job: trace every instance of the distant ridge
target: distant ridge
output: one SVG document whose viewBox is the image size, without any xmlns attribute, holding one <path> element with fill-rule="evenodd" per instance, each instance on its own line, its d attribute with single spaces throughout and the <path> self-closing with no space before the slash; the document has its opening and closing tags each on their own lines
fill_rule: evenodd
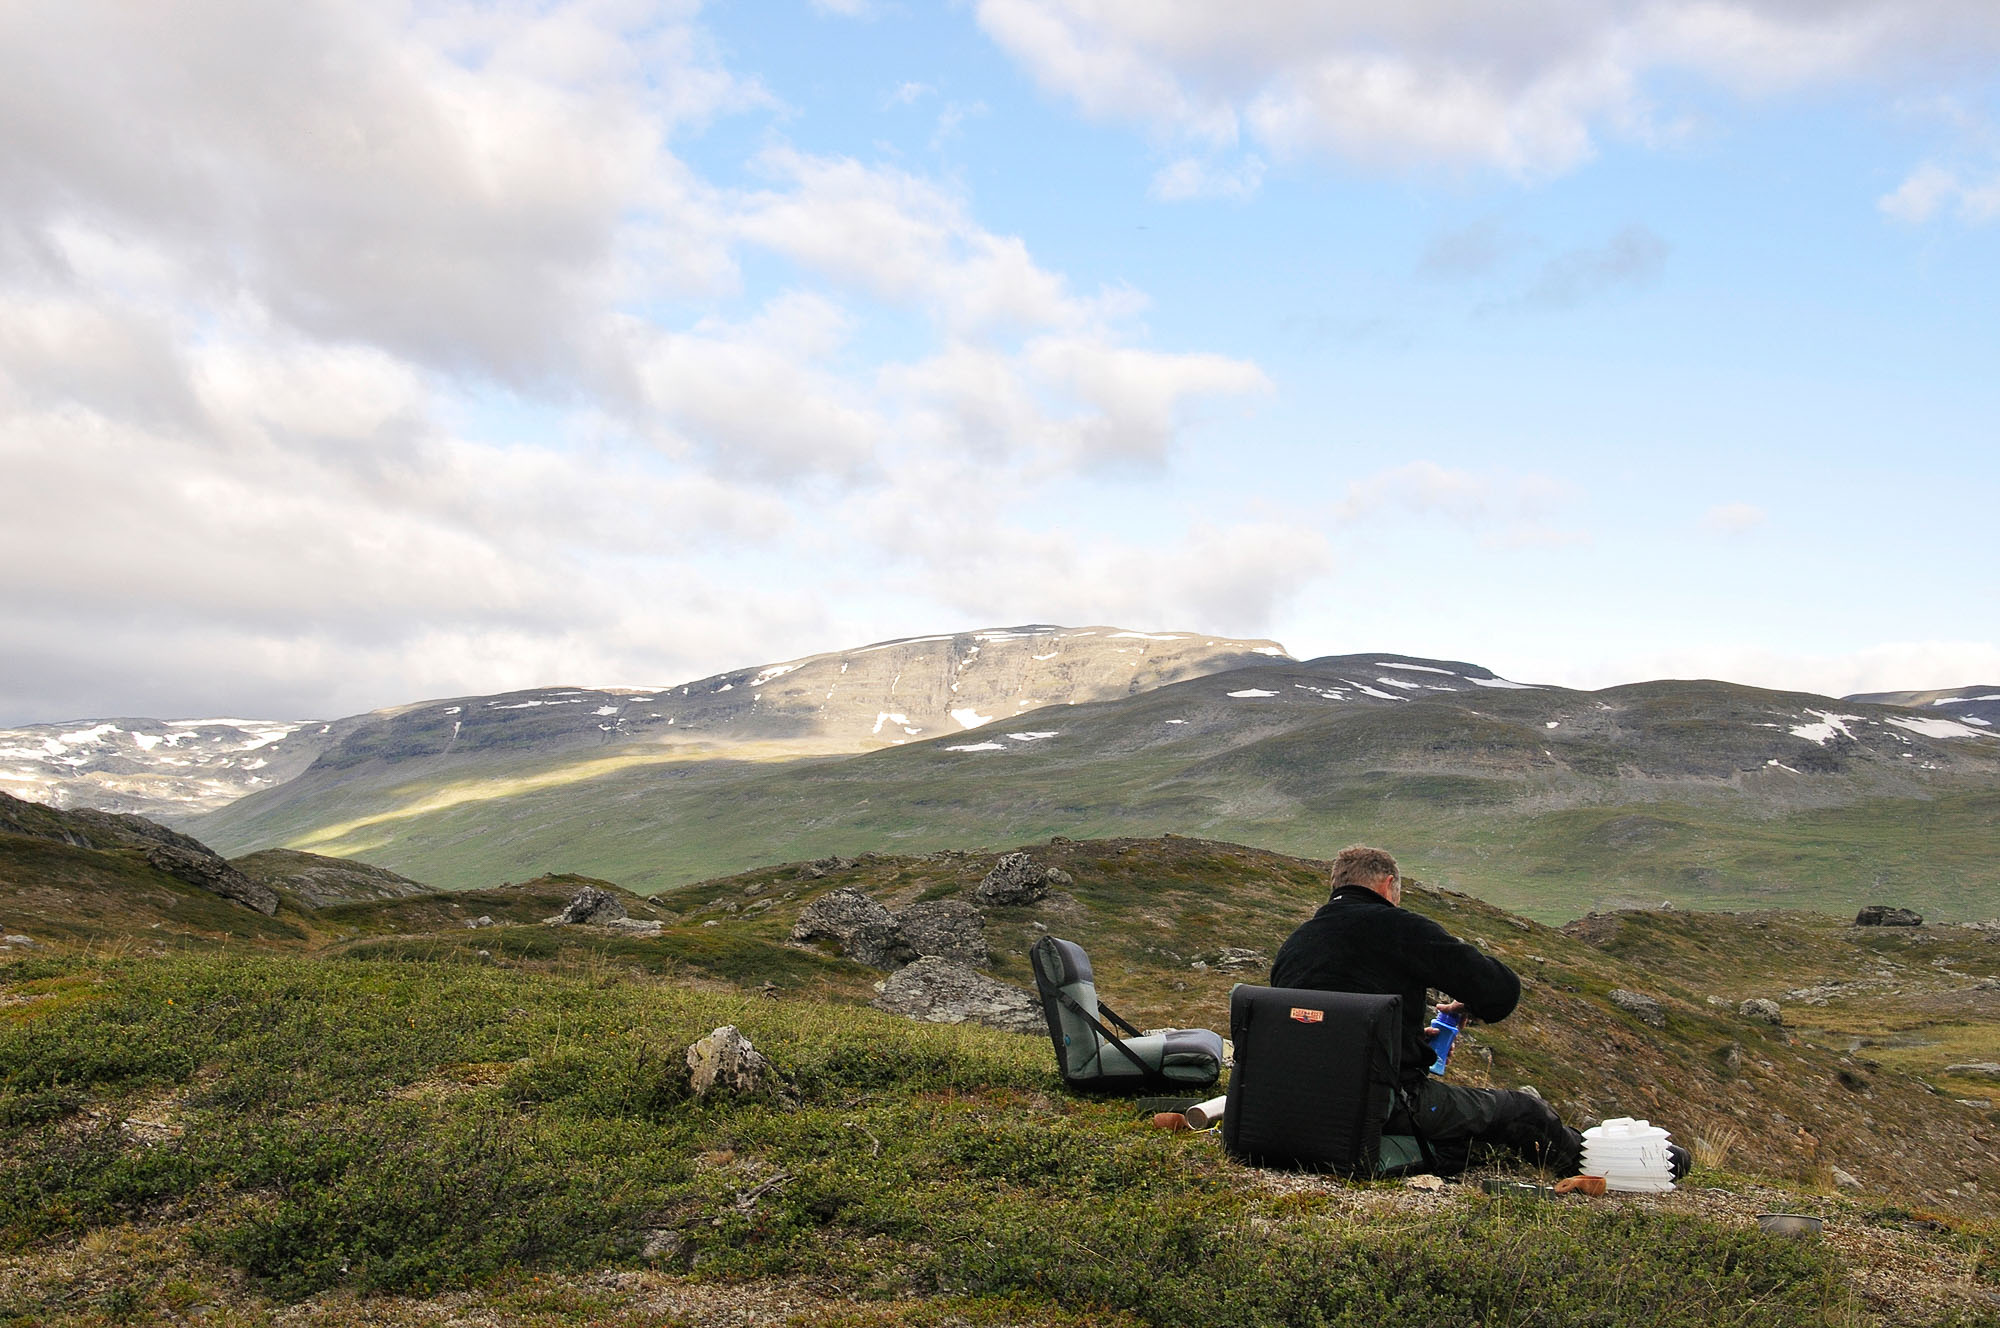
<svg viewBox="0 0 2000 1328">
<path fill-rule="evenodd" d="M 698 680 L 650 689 L 545 688 L 419 702 L 331 721 L 100 719 L 0 729 L 0 791 L 55 807 L 129 812 L 177 821 L 217 810 L 248 794 L 279 787 L 316 765 L 334 771 L 431 759 L 444 764 L 656 743 L 675 745 L 777 743 L 801 752 L 857 752 L 981 726 L 1040 706 L 1104 700 L 1261 660 L 1290 658 L 1277 642 L 1189 632 L 1143 632 L 1115 627 L 1032 624 L 893 640 L 733 670 Z"/>
<path fill-rule="evenodd" d="M 2000 730 L 2000 683 L 1939 690 L 1890 692 L 1851 695 L 1842 699 L 1854 702 L 1893 705 L 1936 711 L 1939 715 L 1965 724 Z"/>
</svg>

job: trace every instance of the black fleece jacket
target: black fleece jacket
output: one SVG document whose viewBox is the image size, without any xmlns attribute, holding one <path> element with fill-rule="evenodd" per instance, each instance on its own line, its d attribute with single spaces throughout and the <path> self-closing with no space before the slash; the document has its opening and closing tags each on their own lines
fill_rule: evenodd
<svg viewBox="0 0 2000 1328">
<path fill-rule="evenodd" d="M 1284 942 L 1272 966 L 1272 986 L 1402 996 L 1401 1078 L 1406 1085 L 1421 1084 L 1432 1056 L 1422 1034 L 1428 1022 L 1427 989 L 1434 988 L 1465 1004 L 1471 1017 L 1492 1023 L 1513 1012 L 1520 998 L 1520 980 L 1506 965 L 1453 936 L 1427 917 L 1393 905 L 1372 891 L 1353 886 L 1341 888 Z"/>
</svg>

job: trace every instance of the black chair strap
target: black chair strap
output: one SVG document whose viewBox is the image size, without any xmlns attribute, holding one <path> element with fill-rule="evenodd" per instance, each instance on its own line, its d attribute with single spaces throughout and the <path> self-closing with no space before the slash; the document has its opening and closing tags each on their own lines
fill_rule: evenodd
<svg viewBox="0 0 2000 1328">
<path fill-rule="evenodd" d="M 1433 1174 L 1437 1174 L 1438 1163 L 1435 1155 L 1420 1126 L 1415 1097 L 1411 1091 L 1399 1083 L 1395 1089 L 1396 1097 L 1409 1119 L 1411 1135 L 1415 1140 L 1425 1165 Z"/>
<path fill-rule="evenodd" d="M 1098 1005 L 1100 1012 L 1106 1016 L 1126 1034 L 1133 1037 L 1144 1036 L 1143 1032 L 1120 1016 L 1106 1003 L 1100 998 Z"/>
<path fill-rule="evenodd" d="M 1146 1062 L 1077 1001 L 1066 993 L 1057 991 L 1057 999 L 1063 1006 L 1084 1019 L 1098 1035 L 1113 1046 L 1136 1067 L 1147 1081 L 1153 1083 L 1168 1083 L 1164 1075 Z M 1136 1030 L 1131 1030 L 1129 1025 L 1124 1025 L 1134 1036 L 1138 1035 Z"/>
</svg>

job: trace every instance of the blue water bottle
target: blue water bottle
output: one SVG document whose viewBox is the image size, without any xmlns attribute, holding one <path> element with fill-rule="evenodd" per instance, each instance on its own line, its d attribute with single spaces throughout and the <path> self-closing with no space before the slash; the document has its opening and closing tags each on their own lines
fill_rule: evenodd
<svg viewBox="0 0 2000 1328">
<path fill-rule="evenodd" d="M 1444 1076 L 1454 1041 L 1462 1026 L 1462 1015 L 1455 1012 L 1439 1011 L 1434 1017 L 1428 1042 L 1434 1054 L 1434 1058 L 1429 1068 L 1429 1073 L 1436 1076 Z"/>
</svg>

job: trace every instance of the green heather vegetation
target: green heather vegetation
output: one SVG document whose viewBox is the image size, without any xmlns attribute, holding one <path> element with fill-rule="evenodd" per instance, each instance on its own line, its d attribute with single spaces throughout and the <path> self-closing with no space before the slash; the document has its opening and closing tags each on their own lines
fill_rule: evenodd
<svg viewBox="0 0 2000 1328">
<path fill-rule="evenodd" d="M 1155 1132 L 1142 1105 L 1066 1093 L 1044 1039 L 896 1018 L 868 1007 L 880 971 L 785 940 L 800 909 L 825 891 L 852 886 L 892 906 L 969 895 L 994 855 L 949 851 L 767 867 L 643 897 L 579 876 L 306 909 L 287 891 L 275 919 L 162 884 L 114 853 L 94 884 L 78 855 L 60 888 L 0 873 L 0 922 L 41 932 L 42 944 L 0 955 L 0 1325 L 360 1323 L 941 1325 L 2000 1324 L 2000 1129 L 1988 1084 L 1946 1066 L 2000 1059 L 2000 933 L 1974 927 L 1868 930 L 1805 913 L 1621 912 L 1557 930 L 1461 894 L 1413 883 L 1408 902 L 1512 963 L 1528 990 L 1515 1018 L 1464 1034 L 1452 1073 L 1473 1084 L 1533 1084 L 1573 1121 L 1638 1114 L 1666 1124 L 1698 1153 L 1698 1171 L 1675 1195 L 1544 1202 L 1257 1171 L 1228 1161 L 1212 1136 Z M 1028 845 L 1073 879 L 1042 905 L 986 910 L 987 970 L 1026 986 L 1025 948 L 1047 927 L 1087 945 L 1107 996 L 1141 1024 L 1226 1024 L 1230 948 L 1268 951 L 1324 894 L 1323 864 L 1227 843 L 1171 836 Z M 694 1098 L 683 1049 L 721 1024 L 739 1026 L 786 1077 L 782 1096 Z M 659 935 L 542 923 L 585 883 L 610 889 Z M 1758 1232 L 1754 1214 L 1774 1209 L 1827 1215 L 1825 1239 L 1791 1243 Z M 1665 1012 L 1656 1028 L 1616 1004 L 1619 989 L 1649 993 Z M 1736 1011 L 1752 995 L 1786 1002 L 1782 1028 Z M 1493 1158 L 1477 1174 L 1526 1174 Z"/>
<path fill-rule="evenodd" d="M 243 1323 L 300 1298 L 375 1293 L 374 1313 L 445 1292 L 557 1323 L 616 1321 L 562 1278 L 596 1268 L 636 1267 L 723 1285 L 792 1278 L 855 1303 L 825 1322 L 887 1321 L 925 1305 L 987 1321 L 1164 1324 L 1800 1324 L 1872 1322 L 1828 1245 L 1772 1240 L 1743 1226 L 1613 1204 L 1551 1205 L 1466 1195 L 1451 1202 L 1399 1205 L 1400 1185 L 1274 1190 L 1203 1142 L 1151 1131 L 1126 1104 L 1063 1097 L 1041 1043 L 1005 1034 L 913 1024 L 854 1007 L 694 990 L 602 960 L 553 971 L 468 962 L 194 954 L 18 960 L 0 967 L 0 1094 L 0 1324 L 163 1322 L 197 1304 Z M 797 1103 L 692 1101 L 680 1049 L 722 1022 L 738 1025 L 788 1074 Z M 2000 1261 L 1973 1252 L 1977 1228 L 1963 1227 L 1968 1270 L 2000 1286 Z"/>
</svg>

